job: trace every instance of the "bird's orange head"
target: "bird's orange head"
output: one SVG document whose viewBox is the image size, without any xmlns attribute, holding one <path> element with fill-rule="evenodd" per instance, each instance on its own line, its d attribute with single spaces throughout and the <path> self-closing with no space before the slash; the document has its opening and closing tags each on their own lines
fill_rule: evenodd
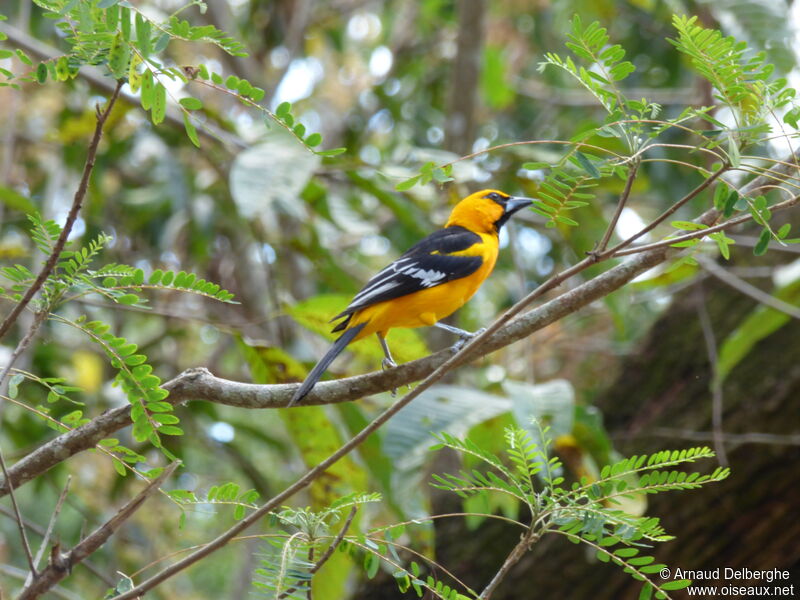
<svg viewBox="0 0 800 600">
<path fill-rule="evenodd" d="M 502 226 L 514 213 L 532 204 L 532 200 L 528 198 L 514 197 L 500 191 L 491 189 L 485 189 L 470 195 L 460 201 L 453 209 L 445 226 L 460 226 L 477 233 L 497 233 Z"/>
</svg>

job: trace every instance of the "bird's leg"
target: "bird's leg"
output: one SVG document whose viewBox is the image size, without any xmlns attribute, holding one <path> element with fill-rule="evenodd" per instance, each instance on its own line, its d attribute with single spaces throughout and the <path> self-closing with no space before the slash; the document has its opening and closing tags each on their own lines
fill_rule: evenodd
<svg viewBox="0 0 800 600">
<path fill-rule="evenodd" d="M 459 351 L 468 341 L 487 330 L 483 327 L 475 332 L 469 332 L 446 324 L 441 322 L 435 322 L 434 326 L 455 334 L 459 336 L 459 338 L 451 348 L 454 353 Z"/>
<path fill-rule="evenodd" d="M 384 353 L 385 357 L 382 361 L 382 368 L 384 369 L 396 367 L 397 365 L 392 356 L 389 348 L 384 336 L 383 337 L 380 333 L 376 333 Z"/>
<path fill-rule="evenodd" d="M 392 368 L 397 366 L 392 356 L 389 348 L 384 336 L 380 332 L 376 333 L 382 348 L 385 356 L 381 364 L 383 369 Z M 397 393 L 397 389 L 393 388 L 391 391 L 392 396 L 396 397 Z"/>
</svg>

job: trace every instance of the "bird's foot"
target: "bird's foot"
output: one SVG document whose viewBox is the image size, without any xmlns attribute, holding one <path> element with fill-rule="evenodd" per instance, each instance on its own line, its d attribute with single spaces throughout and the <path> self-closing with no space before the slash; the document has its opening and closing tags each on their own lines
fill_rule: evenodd
<svg viewBox="0 0 800 600">
<path fill-rule="evenodd" d="M 382 371 L 387 369 L 396 367 L 397 365 L 394 360 L 386 356 L 381 363 Z M 391 393 L 393 398 L 397 397 L 397 388 L 392 388 Z"/>
<path fill-rule="evenodd" d="M 486 328 L 482 328 L 474 332 L 464 332 L 459 338 L 451 347 L 451 351 L 455 353 L 459 352 L 464 346 L 468 342 L 475 337 L 481 334 L 486 331 Z"/>
</svg>

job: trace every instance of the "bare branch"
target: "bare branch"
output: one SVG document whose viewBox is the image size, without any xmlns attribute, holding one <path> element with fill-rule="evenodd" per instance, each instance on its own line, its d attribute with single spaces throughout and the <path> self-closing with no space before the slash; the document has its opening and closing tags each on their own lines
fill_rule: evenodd
<svg viewBox="0 0 800 600">
<path fill-rule="evenodd" d="M 534 532 L 532 524 L 527 532 L 523 535 L 518 543 L 509 554 L 501 567 L 480 595 L 480 600 L 489 600 L 498 586 L 511 570 L 538 539 L 540 536 Z"/>
<path fill-rule="evenodd" d="M 47 591 L 54 585 L 68 574 L 72 568 L 101 547 L 116 531 L 125 521 L 129 519 L 172 473 L 180 463 L 174 462 L 166 467 L 159 477 L 148 483 L 147 487 L 121 508 L 116 514 L 77 544 L 72 550 L 65 552 L 60 552 L 57 546 L 53 548 L 48 566 L 34 578 L 30 584 L 25 586 L 17 600 L 32 600 Z"/>
<path fill-rule="evenodd" d="M 36 568 L 28 541 L 25 527 L 21 513 L 12 487 L 10 487 L 9 492 L 17 526 L 19 530 L 22 546 L 28 562 L 31 573 L 36 574 Z M 5 480 L 8 480 L 8 472 L 1 448 L 0 449 L 0 464 Z"/>
<path fill-rule="evenodd" d="M 698 316 L 706 347 L 710 366 L 711 378 L 710 388 L 712 395 L 712 428 L 714 436 L 714 447 L 721 466 L 725 467 L 729 465 L 723 437 L 724 432 L 722 427 L 724 395 L 723 397 L 722 383 L 719 377 L 717 343 L 710 317 L 708 312 L 701 282 L 698 286 L 697 305 Z"/>
<path fill-rule="evenodd" d="M 725 432 L 721 438 L 729 445 L 741 444 L 755 444 L 800 446 L 800 434 L 792 434 L 786 435 L 757 432 L 749 432 L 738 434 Z M 714 432 L 705 432 L 671 428 L 655 428 L 641 433 L 649 437 L 655 436 L 704 442 L 713 441 L 715 435 Z M 638 434 L 626 437 L 638 437 Z"/>
<path fill-rule="evenodd" d="M 635 254 L 635 258 L 619 265 L 522 316 L 500 329 L 485 332 L 486 342 L 476 351 L 469 345 L 461 351 L 470 350 L 467 360 L 472 360 L 524 338 L 571 313 L 618 289 L 643 272 L 667 259 L 668 247 L 682 236 L 654 244 L 618 251 L 616 255 Z M 168 400 L 176 404 L 187 400 L 203 400 L 245 408 L 275 408 L 286 406 L 297 384 L 258 385 L 235 382 L 215 377 L 204 368 L 189 369 L 162 386 L 170 392 Z M 85 425 L 55 438 L 22 459 L 9 470 L 10 480 L 16 487 L 30 480 L 77 453 L 93 447 L 102 439 L 130 424 L 130 406 L 124 406 L 106 412 Z M 448 349 L 387 370 L 317 384 L 303 403 L 307 405 L 329 404 L 354 400 L 369 395 L 396 389 L 427 377 L 451 355 Z M 771 171 L 754 179 L 739 191 L 745 195 L 777 174 L 784 174 L 792 168 L 789 157 Z M 699 232 L 694 232 L 689 236 L 697 237 L 748 221 L 751 217 L 747 214 Z M 714 209 L 710 209 L 696 220 L 704 224 L 714 223 L 721 215 Z M 798 197 L 771 207 L 774 212 L 791 207 L 800 202 Z M 0 498 L 9 492 L 4 480 L 0 485 Z"/>
<path fill-rule="evenodd" d="M 108 576 L 90 561 L 86 560 L 80 564 L 108 586 L 114 586 L 115 580 Z M 28 530 L 35 533 L 43 538 L 47 532 L 43 527 L 32 521 L 23 517 L 23 522 Z M 15 518 L 13 510 L 0 504 L 0 514 L 4 515 L 10 518 Z M 22 571 L 23 576 L 20 578 L 24 580 L 25 576 L 28 572 Z"/>
<path fill-rule="evenodd" d="M 624 189 L 618 201 L 615 211 L 609 224 L 596 250 L 592 253 L 595 257 L 606 250 L 609 241 L 616 227 L 617 223 L 630 195 L 632 186 L 637 174 L 640 162 L 637 160 L 631 164 Z"/>
<path fill-rule="evenodd" d="M 24 580 L 29 573 L 23 569 L 4 564 L 0 564 L 0 574 L 20 580 Z M 85 600 L 85 598 L 74 593 L 59 586 L 55 586 L 48 591 L 52 596 L 65 600 Z M 0 592 L 3 590 L 0 587 Z M 4 598 L 2 595 L 0 599 Z"/>
<path fill-rule="evenodd" d="M 119 79 L 108 101 L 105 109 L 101 113 L 98 106 L 96 127 L 89 146 L 82 176 L 64 226 L 47 261 L 34 282 L 26 292 L 21 301 L 15 305 L 11 312 L 0 325 L 0 340 L 5 335 L 21 313 L 41 287 L 53 270 L 80 211 L 89 186 L 89 179 L 94 167 L 97 152 L 102 134 L 102 129 L 118 97 L 122 86 L 124 82 Z"/>
<path fill-rule="evenodd" d="M 639 256 L 621 264 L 525 314 L 491 335 L 480 349 L 471 353 L 466 360 L 473 360 L 518 341 L 620 288 L 636 276 L 663 261 L 666 255 L 660 251 Z M 279 408 L 285 407 L 298 384 L 259 385 L 232 381 L 216 377 L 204 368 L 193 368 L 186 371 L 162 386 L 171 393 L 167 400 L 176 404 L 192 400 L 202 400 L 249 409 Z M 9 480 L 17 487 L 45 472 L 57 464 L 82 451 L 92 448 L 101 440 L 130 424 L 130 405 L 109 410 L 82 426 L 63 434 L 44 444 L 9 468 Z M 432 355 L 383 371 L 318 383 L 304 400 L 304 405 L 321 405 L 350 401 L 374 394 L 402 387 L 425 378 L 452 356 L 452 351 L 446 349 Z M 0 497 L 8 493 L 6 480 L 0 483 Z"/>
<path fill-rule="evenodd" d="M 351 510 L 345 522 L 336 537 L 319 560 L 315 564 L 311 570 L 311 574 L 318 572 L 330 558 L 336 549 L 341 543 L 345 536 L 358 510 L 358 505 L 354 505 Z"/>
<path fill-rule="evenodd" d="M 700 194 L 725 172 L 730 169 L 730 165 L 725 164 L 714 172 L 696 187 L 671 206 L 655 219 L 635 234 L 608 250 L 602 253 L 598 258 L 606 258 L 610 256 L 619 255 L 618 251 L 628 246 L 641 237 L 652 230 L 667 219 L 680 208 Z"/>
<path fill-rule="evenodd" d="M 800 319 L 800 309 L 750 284 L 706 256 L 698 255 L 696 259 L 704 270 L 724 283 L 739 292 L 764 305 L 786 314 L 796 319 Z"/>
<path fill-rule="evenodd" d="M 71 476 L 68 475 L 65 485 L 60 494 L 44 535 L 39 548 L 34 559 L 34 565 L 38 567 L 48 545 L 56 522 L 64 501 L 68 493 L 71 482 Z M 31 572 L 26 580 L 25 585 L 29 585 L 29 581 L 34 576 Z"/>
</svg>

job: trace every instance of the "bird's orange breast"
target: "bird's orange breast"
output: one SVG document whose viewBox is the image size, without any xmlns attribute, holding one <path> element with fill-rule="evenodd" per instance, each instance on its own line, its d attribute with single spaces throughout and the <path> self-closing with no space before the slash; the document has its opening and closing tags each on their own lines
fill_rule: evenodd
<svg viewBox="0 0 800 600">
<path fill-rule="evenodd" d="M 496 233 L 480 234 L 482 242 L 453 255 L 480 256 L 482 260 L 481 266 L 468 276 L 372 305 L 355 313 L 348 324 L 348 329 L 365 322 L 365 328 L 354 339 L 360 339 L 377 332 L 385 335 L 389 329 L 397 327 L 413 328 L 432 325 L 436 322 L 450 315 L 464 305 L 475 293 L 494 268 L 498 254 L 498 239 Z"/>
</svg>

